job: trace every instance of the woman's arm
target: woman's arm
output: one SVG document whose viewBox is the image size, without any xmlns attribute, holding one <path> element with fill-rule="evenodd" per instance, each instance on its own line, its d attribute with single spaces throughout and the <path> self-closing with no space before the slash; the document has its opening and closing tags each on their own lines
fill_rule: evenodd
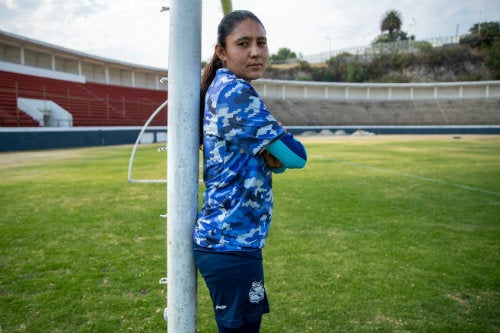
<svg viewBox="0 0 500 333">
<path fill-rule="evenodd" d="M 269 153 L 271 157 L 265 157 L 268 164 L 273 170 L 276 173 L 281 173 L 287 168 L 302 168 L 305 166 L 307 159 L 307 154 L 304 146 L 289 133 L 286 133 L 268 146 L 265 151 Z M 272 157 L 276 158 L 280 164 L 276 164 Z"/>
</svg>

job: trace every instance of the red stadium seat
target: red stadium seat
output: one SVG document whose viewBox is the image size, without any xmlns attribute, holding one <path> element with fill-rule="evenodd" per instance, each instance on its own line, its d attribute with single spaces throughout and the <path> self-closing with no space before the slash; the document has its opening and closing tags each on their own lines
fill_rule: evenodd
<svg viewBox="0 0 500 333">
<path fill-rule="evenodd" d="M 52 100 L 73 115 L 73 126 L 142 126 L 159 105 L 167 99 L 167 95 L 165 91 L 92 83 L 81 83 L 14 73 L 0 70 L 0 126 L 4 127 L 23 126 L 40 126 L 40 124 L 24 112 L 17 110 L 17 97 Z M 166 113 L 161 113 L 153 120 L 152 126 L 164 126 L 168 123 Z"/>
</svg>

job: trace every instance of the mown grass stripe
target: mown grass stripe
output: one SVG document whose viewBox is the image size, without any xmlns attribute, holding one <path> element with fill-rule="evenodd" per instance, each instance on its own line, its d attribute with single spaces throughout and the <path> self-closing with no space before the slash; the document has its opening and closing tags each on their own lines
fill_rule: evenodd
<svg viewBox="0 0 500 333">
<path fill-rule="evenodd" d="M 383 168 L 371 166 L 371 165 L 364 164 L 333 158 L 327 158 L 330 160 L 340 163 L 355 167 L 388 173 L 396 175 L 414 179 L 443 185 L 456 187 L 462 189 L 479 192 L 500 197 L 500 193 L 471 186 L 460 184 L 447 182 L 442 180 L 426 177 L 416 175 Z M 325 156 L 320 158 L 326 158 Z"/>
</svg>

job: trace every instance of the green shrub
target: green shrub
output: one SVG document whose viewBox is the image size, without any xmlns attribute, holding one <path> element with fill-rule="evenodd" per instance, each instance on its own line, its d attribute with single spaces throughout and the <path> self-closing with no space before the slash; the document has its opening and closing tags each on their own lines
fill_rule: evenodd
<svg viewBox="0 0 500 333">
<path fill-rule="evenodd" d="M 493 76 L 496 80 L 500 79 L 500 38 L 497 38 L 493 43 L 490 50 L 489 51 L 487 57 L 486 64 L 488 67 L 492 72 Z"/>
<path fill-rule="evenodd" d="M 347 66 L 347 74 L 346 81 L 349 82 L 364 82 L 366 77 L 366 70 L 364 66 L 357 64 L 349 63 Z"/>
</svg>

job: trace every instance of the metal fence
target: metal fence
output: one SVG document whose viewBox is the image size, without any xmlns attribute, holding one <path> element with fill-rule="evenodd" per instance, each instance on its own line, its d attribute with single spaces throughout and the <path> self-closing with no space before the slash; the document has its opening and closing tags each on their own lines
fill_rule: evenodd
<svg viewBox="0 0 500 333">
<path fill-rule="evenodd" d="M 397 51 L 398 52 L 412 52 L 416 51 L 415 44 L 419 42 L 428 42 L 434 47 L 438 47 L 446 45 L 458 44 L 460 37 L 458 36 L 450 36 L 448 37 L 437 37 L 425 39 L 417 41 L 411 40 L 399 41 L 387 43 L 380 43 L 369 45 L 357 46 L 346 48 L 336 49 L 315 54 L 304 56 L 300 59 L 309 63 L 321 63 L 325 62 L 331 58 L 343 53 L 348 53 L 354 55 L 370 55 L 388 53 Z"/>
</svg>

